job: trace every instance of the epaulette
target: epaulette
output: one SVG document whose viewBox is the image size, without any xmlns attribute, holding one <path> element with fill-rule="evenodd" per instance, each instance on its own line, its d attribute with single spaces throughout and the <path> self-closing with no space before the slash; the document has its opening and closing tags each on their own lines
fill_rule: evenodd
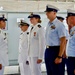
<svg viewBox="0 0 75 75">
<path fill-rule="evenodd" d="M 3 34 L 6 36 L 6 33 Z"/>
<path fill-rule="evenodd" d="M 29 33 L 30 32 L 27 32 L 27 36 Z"/>
<path fill-rule="evenodd" d="M 23 33 L 20 33 L 21 36 Z"/>
<path fill-rule="evenodd" d="M 6 38 L 5 36 L 4 41 Z"/>
<path fill-rule="evenodd" d="M 43 26 L 39 25 L 37 26 L 40 28 Z"/>
<path fill-rule="evenodd" d="M 0 32 L 1 34 L 1 29 Z"/>
</svg>

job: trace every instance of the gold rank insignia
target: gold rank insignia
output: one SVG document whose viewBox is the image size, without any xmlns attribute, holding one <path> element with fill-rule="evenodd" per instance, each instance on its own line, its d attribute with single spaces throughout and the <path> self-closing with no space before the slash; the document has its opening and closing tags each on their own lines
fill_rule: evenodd
<svg viewBox="0 0 75 75">
<path fill-rule="evenodd" d="M 33 16 L 33 12 L 31 12 L 30 16 Z"/>
<path fill-rule="evenodd" d="M 54 24 L 52 27 L 51 25 L 51 29 L 55 29 L 56 28 Z"/>
<path fill-rule="evenodd" d="M 34 32 L 34 36 L 36 36 L 36 32 Z"/>
</svg>

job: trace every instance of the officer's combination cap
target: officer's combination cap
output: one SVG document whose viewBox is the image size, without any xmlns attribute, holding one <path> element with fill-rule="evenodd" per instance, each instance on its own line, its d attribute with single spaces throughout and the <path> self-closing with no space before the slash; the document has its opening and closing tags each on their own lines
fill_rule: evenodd
<svg viewBox="0 0 75 75">
<path fill-rule="evenodd" d="M 21 23 L 20 21 L 19 26 L 29 26 L 29 24 L 21 20 Z"/>
<path fill-rule="evenodd" d="M 75 16 L 75 10 L 71 9 L 67 9 L 67 17 L 71 16 Z"/>
<path fill-rule="evenodd" d="M 57 19 L 61 19 L 64 20 L 64 18 L 60 16 L 57 16 Z"/>
<path fill-rule="evenodd" d="M 40 15 L 31 13 L 28 17 L 29 18 L 37 18 L 41 19 Z"/>
<path fill-rule="evenodd" d="M 46 7 L 45 13 L 46 12 L 50 12 L 51 11 L 58 12 L 59 8 L 55 7 L 56 6 L 50 5 L 48 4 Z"/>
<path fill-rule="evenodd" d="M 4 16 L 3 14 L 1 17 L 0 15 L 0 21 L 7 21 L 7 20 Z"/>
</svg>

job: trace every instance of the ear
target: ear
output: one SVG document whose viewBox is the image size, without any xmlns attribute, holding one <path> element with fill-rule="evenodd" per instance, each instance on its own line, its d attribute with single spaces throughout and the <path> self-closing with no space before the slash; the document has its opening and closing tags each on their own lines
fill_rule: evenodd
<svg viewBox="0 0 75 75">
<path fill-rule="evenodd" d="M 1 25 L 1 20 L 0 23 Z"/>
<path fill-rule="evenodd" d="M 54 15 L 56 15 L 56 12 L 54 12 Z"/>
</svg>

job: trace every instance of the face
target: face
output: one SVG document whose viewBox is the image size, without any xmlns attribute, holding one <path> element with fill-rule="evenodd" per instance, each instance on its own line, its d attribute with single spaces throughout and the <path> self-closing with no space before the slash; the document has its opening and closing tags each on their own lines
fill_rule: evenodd
<svg viewBox="0 0 75 75">
<path fill-rule="evenodd" d="M 3 29 L 5 29 L 6 25 L 6 22 L 4 21 L 0 21 L 0 27 Z"/>
<path fill-rule="evenodd" d="M 69 26 L 69 20 L 70 19 L 66 18 L 66 22 L 68 26 L 70 32 L 71 27 L 72 28 L 70 24 Z"/>
<path fill-rule="evenodd" d="M 28 28 L 28 26 L 20 26 L 21 29 L 24 33 Z"/>
<path fill-rule="evenodd" d="M 67 23 L 70 30 L 75 24 L 75 16 L 69 16 L 66 20 Z"/>
<path fill-rule="evenodd" d="M 52 12 L 46 12 L 47 17 L 48 19 L 52 19 L 56 12 L 50 11 Z"/>
<path fill-rule="evenodd" d="M 70 27 L 74 26 L 73 25 L 73 16 L 69 16 L 67 19 L 67 23 L 69 26 Z"/>
<path fill-rule="evenodd" d="M 30 18 L 30 20 L 31 24 L 33 24 L 34 25 L 38 23 L 38 19 L 33 17 L 34 18 Z"/>
</svg>

